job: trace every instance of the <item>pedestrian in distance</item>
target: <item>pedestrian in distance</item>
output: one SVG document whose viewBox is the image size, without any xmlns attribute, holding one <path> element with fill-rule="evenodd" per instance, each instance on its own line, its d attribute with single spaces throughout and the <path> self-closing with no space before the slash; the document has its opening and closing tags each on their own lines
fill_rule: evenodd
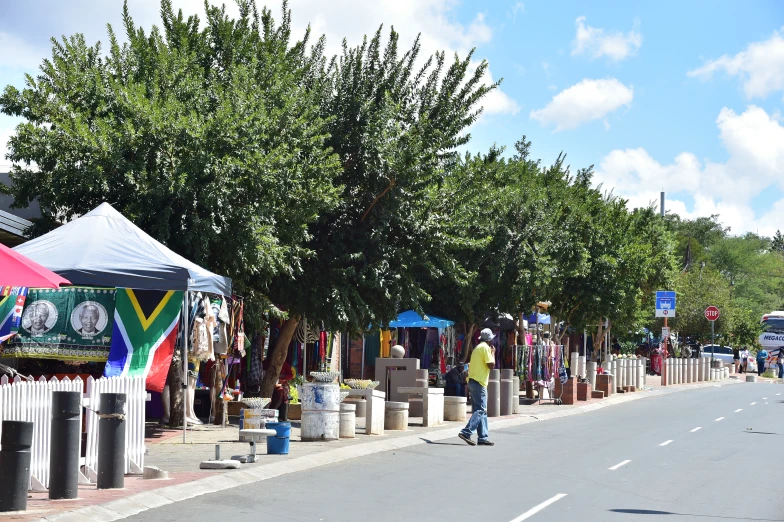
<svg viewBox="0 0 784 522">
<path fill-rule="evenodd" d="M 494 368 L 495 358 L 495 348 L 488 343 L 496 337 L 488 327 L 480 332 L 480 343 L 474 349 L 471 355 L 469 366 L 468 385 L 472 403 L 472 414 L 467 424 L 458 435 L 463 441 L 472 446 L 479 445 L 493 447 L 494 443 L 488 440 L 487 397 L 487 389 L 490 371 Z M 475 443 L 471 438 L 475 430 L 478 435 L 478 439 Z"/>
<path fill-rule="evenodd" d="M 747 347 L 744 346 L 743 350 L 741 352 L 741 369 L 740 373 L 746 373 L 748 368 L 749 351 Z"/>
<path fill-rule="evenodd" d="M 738 347 L 734 347 L 736 348 L 733 348 L 733 361 L 734 365 L 735 373 L 739 373 L 740 359 L 740 350 Z"/>
<path fill-rule="evenodd" d="M 762 376 L 765 370 L 765 363 L 768 356 L 768 352 L 762 348 L 757 354 L 757 364 L 758 376 Z"/>
<path fill-rule="evenodd" d="M 778 379 L 784 379 L 784 347 L 780 348 L 778 359 L 779 369 Z"/>
</svg>

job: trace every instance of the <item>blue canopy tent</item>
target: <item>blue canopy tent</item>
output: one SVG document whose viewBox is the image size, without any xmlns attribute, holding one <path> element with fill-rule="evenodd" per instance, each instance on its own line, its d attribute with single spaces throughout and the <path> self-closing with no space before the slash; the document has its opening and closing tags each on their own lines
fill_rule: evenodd
<svg viewBox="0 0 784 522">
<path fill-rule="evenodd" d="M 417 312 L 410 310 L 399 314 L 396 320 L 390 322 L 388 326 L 391 328 L 415 328 L 419 327 L 424 328 L 441 328 L 443 329 L 454 325 L 454 322 L 446 319 L 434 316 L 420 316 Z"/>
</svg>

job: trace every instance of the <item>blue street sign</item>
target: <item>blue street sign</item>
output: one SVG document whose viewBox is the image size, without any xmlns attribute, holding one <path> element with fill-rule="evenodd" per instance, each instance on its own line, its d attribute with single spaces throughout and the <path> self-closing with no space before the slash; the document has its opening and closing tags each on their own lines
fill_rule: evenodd
<svg viewBox="0 0 784 522">
<path fill-rule="evenodd" d="M 676 303 L 676 293 L 673 291 L 656 291 L 656 317 L 665 317 L 670 318 L 675 317 Z"/>
</svg>

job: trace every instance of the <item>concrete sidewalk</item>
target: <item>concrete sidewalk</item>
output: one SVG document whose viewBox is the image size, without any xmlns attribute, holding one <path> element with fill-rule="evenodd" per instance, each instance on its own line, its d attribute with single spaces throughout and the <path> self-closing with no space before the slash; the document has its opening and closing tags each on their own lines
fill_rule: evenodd
<svg viewBox="0 0 784 522">
<path fill-rule="evenodd" d="M 293 422 L 290 454 L 265 456 L 265 445 L 258 446 L 262 462 L 243 465 L 241 469 L 233 471 L 198 471 L 199 462 L 214 457 L 214 444 L 221 444 L 222 458 L 248 453 L 249 444 L 238 442 L 238 426 L 224 428 L 206 425 L 188 431 L 186 443 L 182 444 L 182 431 L 162 430 L 149 440 L 145 465 L 158 467 L 171 473 L 169 480 L 144 480 L 140 477 L 126 477 L 124 490 L 96 490 L 94 485 L 80 486 L 80 499 L 69 501 L 50 501 L 45 493 L 30 493 L 27 513 L 0 514 L 0 522 L 7 520 L 107 521 L 121 519 L 151 509 L 197 496 L 346 460 L 385 451 L 456 437 L 464 422 L 448 422 L 436 428 L 423 428 L 420 419 L 412 418 L 408 431 L 388 431 L 382 436 L 359 435 L 355 438 L 328 442 L 300 442 L 298 423 Z M 654 384 L 639 392 L 614 395 L 610 398 L 582 401 L 574 405 L 535 404 L 523 406 L 521 414 L 490 419 L 490 430 L 498 429 L 588 412 L 626 402 L 700 388 L 740 382 L 733 378 L 717 383 L 707 383 L 662 387 Z"/>
</svg>

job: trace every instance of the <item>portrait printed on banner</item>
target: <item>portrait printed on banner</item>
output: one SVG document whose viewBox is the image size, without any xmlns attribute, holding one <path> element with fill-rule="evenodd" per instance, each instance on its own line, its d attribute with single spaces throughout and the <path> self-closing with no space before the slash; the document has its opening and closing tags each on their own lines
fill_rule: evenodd
<svg viewBox="0 0 784 522">
<path fill-rule="evenodd" d="M 45 300 L 37 300 L 29 305 L 25 310 L 22 317 L 22 328 L 29 333 L 31 337 L 41 336 L 46 334 L 57 324 L 58 316 L 58 312 L 56 307 L 52 302 Z"/>
<path fill-rule="evenodd" d="M 74 331 L 83 338 L 91 338 L 100 335 L 108 325 L 108 314 L 104 306 L 97 302 L 93 301 L 85 301 L 78 304 L 73 310 L 71 314 L 71 325 Z"/>
</svg>

